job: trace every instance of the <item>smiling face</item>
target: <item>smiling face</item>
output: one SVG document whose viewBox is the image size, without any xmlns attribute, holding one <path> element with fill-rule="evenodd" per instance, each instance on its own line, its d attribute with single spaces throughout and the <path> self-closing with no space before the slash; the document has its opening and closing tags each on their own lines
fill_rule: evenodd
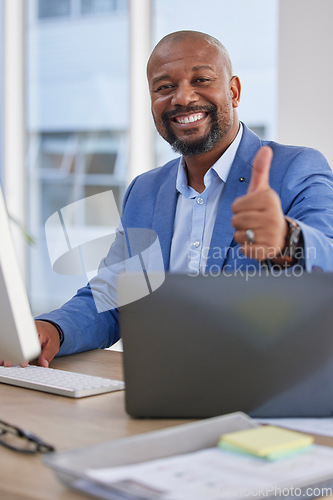
<svg viewBox="0 0 333 500">
<path fill-rule="evenodd" d="M 239 124 L 235 109 L 238 105 L 240 93 L 240 86 L 238 78 L 231 76 L 231 69 L 220 47 L 208 40 L 194 35 L 177 38 L 169 37 L 157 46 L 153 52 L 149 61 L 147 71 L 152 107 L 152 112 L 156 127 L 161 136 L 178 152 L 185 156 L 203 155 L 211 151 L 221 155 L 234 139 L 237 133 Z"/>
</svg>

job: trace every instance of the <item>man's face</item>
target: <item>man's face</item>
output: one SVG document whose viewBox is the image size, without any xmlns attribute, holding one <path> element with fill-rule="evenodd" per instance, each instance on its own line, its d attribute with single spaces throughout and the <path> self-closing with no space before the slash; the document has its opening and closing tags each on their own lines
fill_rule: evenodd
<svg viewBox="0 0 333 500">
<path fill-rule="evenodd" d="M 223 56 L 216 46 L 212 45 L 205 41 L 194 39 L 164 41 L 162 46 L 155 49 L 148 66 L 148 77 L 152 106 L 152 112 L 156 127 L 161 136 L 178 152 L 186 156 L 201 155 L 215 148 L 223 152 L 233 139 L 232 135 L 235 116 L 234 108 L 238 106 L 239 91 L 236 100 L 233 90 L 233 81 L 227 70 Z"/>
</svg>

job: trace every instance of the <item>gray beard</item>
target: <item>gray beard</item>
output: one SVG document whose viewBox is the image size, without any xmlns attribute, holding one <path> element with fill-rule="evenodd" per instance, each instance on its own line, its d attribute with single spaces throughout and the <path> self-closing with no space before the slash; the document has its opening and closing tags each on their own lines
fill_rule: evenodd
<svg viewBox="0 0 333 500">
<path fill-rule="evenodd" d="M 187 111 L 199 112 L 203 111 L 210 112 L 211 122 L 211 128 L 207 135 L 198 140 L 191 142 L 190 140 L 178 139 L 175 135 L 170 126 L 170 117 L 172 117 L 173 113 L 165 113 L 162 117 L 162 121 L 164 125 L 166 134 L 164 138 L 171 146 L 174 151 L 184 156 L 190 156 L 201 155 L 210 151 L 221 138 L 230 130 L 231 122 L 226 120 L 225 116 L 218 116 L 216 105 L 210 107 L 192 108 Z"/>
</svg>

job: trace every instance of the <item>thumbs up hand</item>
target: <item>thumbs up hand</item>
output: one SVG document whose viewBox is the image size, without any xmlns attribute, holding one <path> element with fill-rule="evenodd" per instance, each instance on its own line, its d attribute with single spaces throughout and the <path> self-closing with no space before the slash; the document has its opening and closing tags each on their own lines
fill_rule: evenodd
<svg viewBox="0 0 333 500">
<path fill-rule="evenodd" d="M 233 202 L 232 207 L 233 212 L 232 223 L 235 229 L 234 238 L 236 242 L 241 244 L 242 251 L 247 257 L 259 260 L 273 259 L 279 256 L 284 249 L 288 227 L 283 213 L 279 196 L 269 185 L 269 174 L 273 153 L 270 147 L 264 146 L 257 153 L 253 161 L 252 172 L 249 187 L 246 195 L 238 198 Z M 246 233 L 247 230 L 251 230 L 253 237 L 253 242 L 251 243 Z"/>
<path fill-rule="evenodd" d="M 253 161 L 252 172 L 249 187 L 247 193 L 253 193 L 262 191 L 266 190 L 270 188 L 269 183 L 269 173 L 272 159 L 273 155 L 272 149 L 267 146 L 263 146 L 257 153 Z"/>
</svg>

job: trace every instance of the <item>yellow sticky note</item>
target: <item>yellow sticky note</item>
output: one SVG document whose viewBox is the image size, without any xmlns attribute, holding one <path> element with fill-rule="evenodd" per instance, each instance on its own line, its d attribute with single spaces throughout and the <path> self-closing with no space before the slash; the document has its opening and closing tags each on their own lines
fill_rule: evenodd
<svg viewBox="0 0 333 500">
<path fill-rule="evenodd" d="M 269 425 L 225 434 L 221 438 L 220 443 L 225 443 L 256 456 L 265 457 L 272 454 L 294 450 L 311 445 L 313 442 L 313 437 L 297 432 L 273 426 Z"/>
</svg>

